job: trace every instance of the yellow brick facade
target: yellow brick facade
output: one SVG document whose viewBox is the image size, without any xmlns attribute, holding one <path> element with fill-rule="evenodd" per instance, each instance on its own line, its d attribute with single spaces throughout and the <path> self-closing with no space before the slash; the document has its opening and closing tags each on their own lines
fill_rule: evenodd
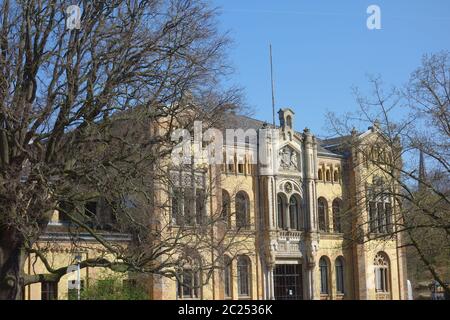
<svg viewBox="0 0 450 320">
<path fill-rule="evenodd" d="M 363 167 L 354 164 L 356 155 L 349 150 L 350 155 L 335 152 L 327 143 L 316 138 L 306 129 L 300 133 L 293 128 L 294 112 L 290 109 L 283 109 L 279 111 L 281 125 L 270 132 L 280 134 L 280 140 L 277 144 L 266 142 L 268 162 L 264 166 L 248 162 L 251 156 L 247 154 L 245 160 L 217 166 L 210 166 L 206 173 L 206 181 L 210 184 L 211 192 L 208 209 L 209 213 L 219 211 L 223 203 L 223 193 L 229 194 L 231 213 L 237 208 L 236 198 L 239 193 L 247 198 L 249 230 L 243 230 L 242 253 L 238 246 L 228 253 L 232 258 L 227 297 L 224 270 L 215 270 L 208 282 L 199 289 L 198 299 L 329 299 L 337 300 L 348 299 L 406 299 L 405 290 L 406 277 L 404 253 L 398 247 L 401 242 L 400 235 L 390 240 L 375 240 L 358 243 L 351 240 L 356 225 L 368 217 L 367 208 L 355 205 L 358 196 L 363 189 Z M 149 299 L 173 300 L 183 298 L 178 296 L 177 282 L 173 279 L 156 276 L 148 276 Z M 105 269 L 86 268 L 81 271 L 81 277 L 87 285 L 104 273 Z M 258 131 L 268 126 L 261 122 L 244 117 L 232 116 L 237 117 L 236 128 L 240 124 Z M 73 254 L 64 250 L 64 243 L 61 249 L 54 252 L 56 266 L 64 264 Z M 386 273 L 379 273 L 374 260 L 379 252 L 387 258 Z M 40 284 L 35 284 L 26 289 L 26 299 L 40 299 Z M 59 283 L 58 298 L 67 299 L 68 276 L 64 276 Z M 44 271 L 39 263 L 32 269 L 32 256 L 25 270 L 30 273 Z M 336 203 L 340 205 L 339 209 L 347 217 L 341 217 L 339 226 L 335 217 Z M 238 265 L 240 256 L 248 257 L 249 264 L 246 269 Z M 242 269 L 248 272 L 248 289 L 242 285 Z M 236 228 L 237 215 L 230 214 L 229 228 Z M 377 273 L 388 276 L 376 285 Z M 160 201 L 170 201 L 168 194 L 158 195 Z M 374 132 L 370 131 L 361 135 L 361 139 L 367 139 Z M 167 218 L 170 212 L 161 212 L 161 217 Z M 203 258 L 208 259 L 208 252 L 203 252 Z M 347 213 L 345 209 L 351 207 L 355 208 Z M 83 254 L 95 255 L 95 251 Z M 243 295 L 241 291 L 249 292 Z"/>
</svg>

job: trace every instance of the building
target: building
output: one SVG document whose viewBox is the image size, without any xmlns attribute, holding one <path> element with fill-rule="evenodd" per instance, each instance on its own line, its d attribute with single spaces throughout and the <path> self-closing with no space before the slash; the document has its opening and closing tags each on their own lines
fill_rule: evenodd
<svg viewBox="0 0 450 320">
<path fill-rule="evenodd" d="M 294 126 L 295 111 L 287 108 L 279 111 L 279 125 L 275 129 L 263 122 L 246 117 L 230 114 L 225 121 L 227 128 L 242 129 L 244 142 L 232 148 L 225 144 L 223 151 L 227 162 L 193 174 L 188 183 L 182 172 L 170 193 L 158 196 L 159 201 L 170 202 L 170 208 L 161 211 L 160 216 L 177 226 L 179 217 L 187 216 L 186 201 L 176 190 L 184 190 L 186 182 L 194 190 L 193 199 L 199 199 L 201 190 L 210 190 L 205 214 L 220 211 L 224 218 L 224 229 L 239 230 L 242 246 L 233 248 L 223 256 L 223 268 L 211 272 L 206 284 L 196 287 L 206 275 L 185 268 L 178 280 L 155 276 L 148 279 L 150 299 L 312 299 L 331 300 L 354 299 L 407 299 L 405 254 L 400 248 L 401 234 L 386 239 L 379 236 L 391 231 L 395 206 L 392 199 L 386 198 L 366 202 L 381 175 L 371 169 L 359 151 L 345 144 L 346 139 L 357 139 L 368 143 L 378 135 L 376 124 L 363 133 L 354 132 L 347 137 L 324 140 L 317 139 L 307 128 L 300 133 Z M 39 299 L 48 288 L 36 283 L 26 290 L 26 298 Z M 86 269 L 81 270 L 85 285 L 103 271 Z M 54 290 L 59 292 L 56 296 L 64 299 L 68 280 L 64 278 Z M 254 145 L 245 136 L 255 131 L 257 137 L 267 136 Z M 264 163 L 253 159 L 263 149 Z M 66 252 L 63 244 L 61 251 L 56 253 L 62 260 Z M 362 241 L 356 235 L 361 232 L 366 235 Z M 127 241 L 119 235 L 113 235 L 120 241 Z M 205 260 L 210 253 L 200 253 Z"/>
</svg>

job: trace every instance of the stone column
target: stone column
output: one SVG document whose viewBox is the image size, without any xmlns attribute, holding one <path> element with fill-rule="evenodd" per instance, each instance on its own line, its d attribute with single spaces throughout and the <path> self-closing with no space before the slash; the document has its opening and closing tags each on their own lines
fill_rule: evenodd
<svg viewBox="0 0 450 320">
<path fill-rule="evenodd" d="M 274 279 L 273 275 L 274 265 L 272 262 L 269 266 L 268 264 L 269 276 L 269 300 L 275 300 L 274 293 Z"/>
</svg>

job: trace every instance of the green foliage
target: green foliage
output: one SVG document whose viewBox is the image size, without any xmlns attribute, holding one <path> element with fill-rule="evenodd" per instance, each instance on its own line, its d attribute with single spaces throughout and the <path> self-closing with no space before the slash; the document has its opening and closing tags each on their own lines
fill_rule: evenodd
<svg viewBox="0 0 450 320">
<path fill-rule="evenodd" d="M 144 285 L 134 280 L 124 279 L 118 276 L 108 275 L 90 284 L 89 288 L 84 289 L 81 294 L 81 299 L 84 300 L 145 300 L 149 299 L 149 294 Z"/>
</svg>

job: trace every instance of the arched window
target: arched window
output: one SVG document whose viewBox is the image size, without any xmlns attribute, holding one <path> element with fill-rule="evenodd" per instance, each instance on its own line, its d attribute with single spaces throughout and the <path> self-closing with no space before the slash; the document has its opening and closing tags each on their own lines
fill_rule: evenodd
<svg viewBox="0 0 450 320">
<path fill-rule="evenodd" d="M 390 265 L 389 260 L 387 256 L 384 252 L 378 252 L 374 259 L 375 281 L 375 287 L 377 293 L 390 293 L 390 283 L 389 278 L 390 270 Z"/>
<path fill-rule="evenodd" d="M 238 295 L 241 297 L 250 297 L 251 279 L 251 264 L 250 259 L 246 256 L 239 256 L 237 260 L 237 267 L 238 289 Z"/>
<path fill-rule="evenodd" d="M 221 214 L 224 221 L 229 225 L 230 221 L 231 212 L 230 207 L 230 198 L 229 194 L 226 190 L 222 189 L 222 210 Z"/>
<path fill-rule="evenodd" d="M 328 295 L 329 293 L 329 268 L 328 259 L 325 257 L 321 257 L 319 261 L 320 277 L 320 293 L 323 294 Z"/>
<path fill-rule="evenodd" d="M 237 193 L 236 198 L 236 226 L 239 228 L 249 228 L 249 199 L 247 193 L 243 191 L 241 191 Z"/>
<path fill-rule="evenodd" d="M 330 170 L 326 170 L 326 181 L 329 181 L 327 182 L 331 181 L 331 177 Z"/>
<path fill-rule="evenodd" d="M 344 283 L 344 260 L 342 257 L 338 257 L 335 262 L 336 282 L 336 290 L 338 294 L 344 294 L 345 290 Z"/>
<path fill-rule="evenodd" d="M 341 200 L 339 199 L 335 199 L 332 204 L 333 218 L 333 226 L 334 232 L 342 233 L 341 216 Z"/>
<path fill-rule="evenodd" d="M 286 119 L 287 127 L 292 128 L 292 118 L 291 116 L 287 116 Z"/>
<path fill-rule="evenodd" d="M 327 201 L 323 198 L 319 198 L 318 201 L 318 211 L 319 227 L 319 231 L 326 232 L 328 232 L 328 222 L 327 224 L 328 218 L 327 220 L 328 208 Z"/>
<path fill-rule="evenodd" d="M 339 182 L 339 173 L 336 169 L 336 171 L 334 171 L 334 176 L 333 179 L 334 177 L 334 182 Z"/>
<path fill-rule="evenodd" d="M 277 200 L 277 210 L 278 224 L 278 228 L 280 228 L 280 229 L 285 227 L 285 209 L 286 205 L 285 204 L 285 200 L 283 196 L 279 194 L 278 193 Z"/>
<path fill-rule="evenodd" d="M 299 217 L 299 201 L 298 201 L 296 196 L 291 196 L 289 206 L 290 223 L 290 227 L 291 229 L 300 230 Z"/>
<path fill-rule="evenodd" d="M 224 282 L 224 294 L 225 298 L 231 298 L 232 296 L 232 261 L 226 254 L 224 257 L 223 284 Z"/>
<path fill-rule="evenodd" d="M 323 174 L 322 169 L 319 169 L 318 172 L 318 180 L 322 181 L 323 179 Z"/>
</svg>

